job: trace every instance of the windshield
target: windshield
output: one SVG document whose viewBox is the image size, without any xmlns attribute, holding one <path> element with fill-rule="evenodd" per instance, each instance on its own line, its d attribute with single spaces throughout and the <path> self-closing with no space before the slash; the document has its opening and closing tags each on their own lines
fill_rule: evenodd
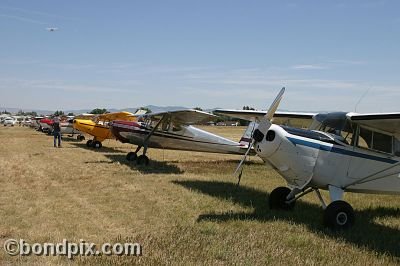
<svg viewBox="0 0 400 266">
<path fill-rule="evenodd" d="M 314 120 L 310 127 L 311 130 L 315 130 L 325 132 L 333 135 L 339 137 L 339 141 L 340 140 L 349 144 L 350 144 L 352 139 L 353 133 L 353 129 L 352 125 L 349 121 L 346 116 L 347 113 L 343 112 L 336 112 L 332 113 L 324 113 L 318 114 L 314 116 Z"/>
</svg>

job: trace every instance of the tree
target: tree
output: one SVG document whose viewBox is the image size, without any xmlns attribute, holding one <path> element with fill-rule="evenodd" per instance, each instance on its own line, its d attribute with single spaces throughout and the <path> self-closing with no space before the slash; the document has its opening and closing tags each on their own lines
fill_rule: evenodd
<svg viewBox="0 0 400 266">
<path fill-rule="evenodd" d="M 195 110 L 202 111 L 203 111 L 203 109 L 199 107 L 192 108 Z"/>
<path fill-rule="evenodd" d="M 146 114 L 151 113 L 152 113 L 152 110 L 146 107 L 141 107 L 137 109 L 136 112 L 140 110 L 142 110 L 146 111 Z"/>
<path fill-rule="evenodd" d="M 69 111 L 68 116 L 74 116 L 74 113 L 70 112 Z"/>
<path fill-rule="evenodd" d="M 247 106 L 243 106 L 243 110 L 255 110 L 255 108 Z"/>
<path fill-rule="evenodd" d="M 62 111 L 57 110 L 54 114 L 54 116 L 60 116 L 64 115 L 64 112 Z"/>
<path fill-rule="evenodd" d="M 12 114 L 6 110 L 5 109 L 2 113 L 1 111 L 1 114 Z"/>
<path fill-rule="evenodd" d="M 94 109 L 89 113 L 94 114 L 104 114 L 109 112 L 104 108 L 100 109 L 101 108 L 96 108 Z"/>
</svg>

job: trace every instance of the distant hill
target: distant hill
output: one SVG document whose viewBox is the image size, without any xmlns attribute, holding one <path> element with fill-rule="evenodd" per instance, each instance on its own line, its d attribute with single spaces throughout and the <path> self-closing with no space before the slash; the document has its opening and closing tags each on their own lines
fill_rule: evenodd
<svg viewBox="0 0 400 266">
<path fill-rule="evenodd" d="M 0 107 L 0 111 L 5 111 L 5 110 L 14 114 L 15 113 L 19 112 L 21 110 L 25 112 L 31 112 L 33 111 L 39 114 L 45 115 L 49 115 L 54 113 L 56 110 L 31 109 L 22 108 L 6 107 L 5 107 Z M 173 111 L 183 109 L 188 109 L 187 107 L 179 106 L 164 106 L 146 105 L 148 106 L 143 106 L 150 109 L 153 113 L 160 112 L 169 111 Z M 94 109 L 71 109 L 69 110 L 61 110 L 66 114 L 70 113 L 79 114 L 84 113 L 88 113 Z M 111 112 L 126 111 L 134 113 L 139 107 L 132 107 L 128 108 L 124 108 L 120 109 L 112 108 L 106 108 L 107 110 Z"/>
</svg>

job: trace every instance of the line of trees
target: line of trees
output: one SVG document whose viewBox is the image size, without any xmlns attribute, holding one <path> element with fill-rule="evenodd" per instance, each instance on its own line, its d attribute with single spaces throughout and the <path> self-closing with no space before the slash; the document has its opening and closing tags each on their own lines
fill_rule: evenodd
<svg viewBox="0 0 400 266">
<path fill-rule="evenodd" d="M 108 109 L 103 108 L 97 108 L 93 109 L 90 113 L 91 114 L 101 114 L 110 113 L 110 112 L 106 110 Z"/>
</svg>

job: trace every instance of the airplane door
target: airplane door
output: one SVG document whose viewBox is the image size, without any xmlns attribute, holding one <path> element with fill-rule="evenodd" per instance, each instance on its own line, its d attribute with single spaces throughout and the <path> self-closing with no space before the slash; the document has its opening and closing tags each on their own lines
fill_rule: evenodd
<svg viewBox="0 0 400 266">
<path fill-rule="evenodd" d="M 392 161 L 391 156 L 388 149 L 391 149 L 392 144 L 393 140 L 388 136 L 360 127 L 358 127 L 358 131 L 356 144 L 352 153 L 351 154 L 349 162 L 348 177 L 356 179 L 364 178 L 379 172 L 385 169 L 390 165 Z M 386 141 L 390 144 L 385 145 Z M 382 153 L 376 150 L 382 150 Z M 389 137 L 388 140 L 384 138 Z M 383 137 L 383 143 L 382 140 L 382 135 Z"/>
</svg>

